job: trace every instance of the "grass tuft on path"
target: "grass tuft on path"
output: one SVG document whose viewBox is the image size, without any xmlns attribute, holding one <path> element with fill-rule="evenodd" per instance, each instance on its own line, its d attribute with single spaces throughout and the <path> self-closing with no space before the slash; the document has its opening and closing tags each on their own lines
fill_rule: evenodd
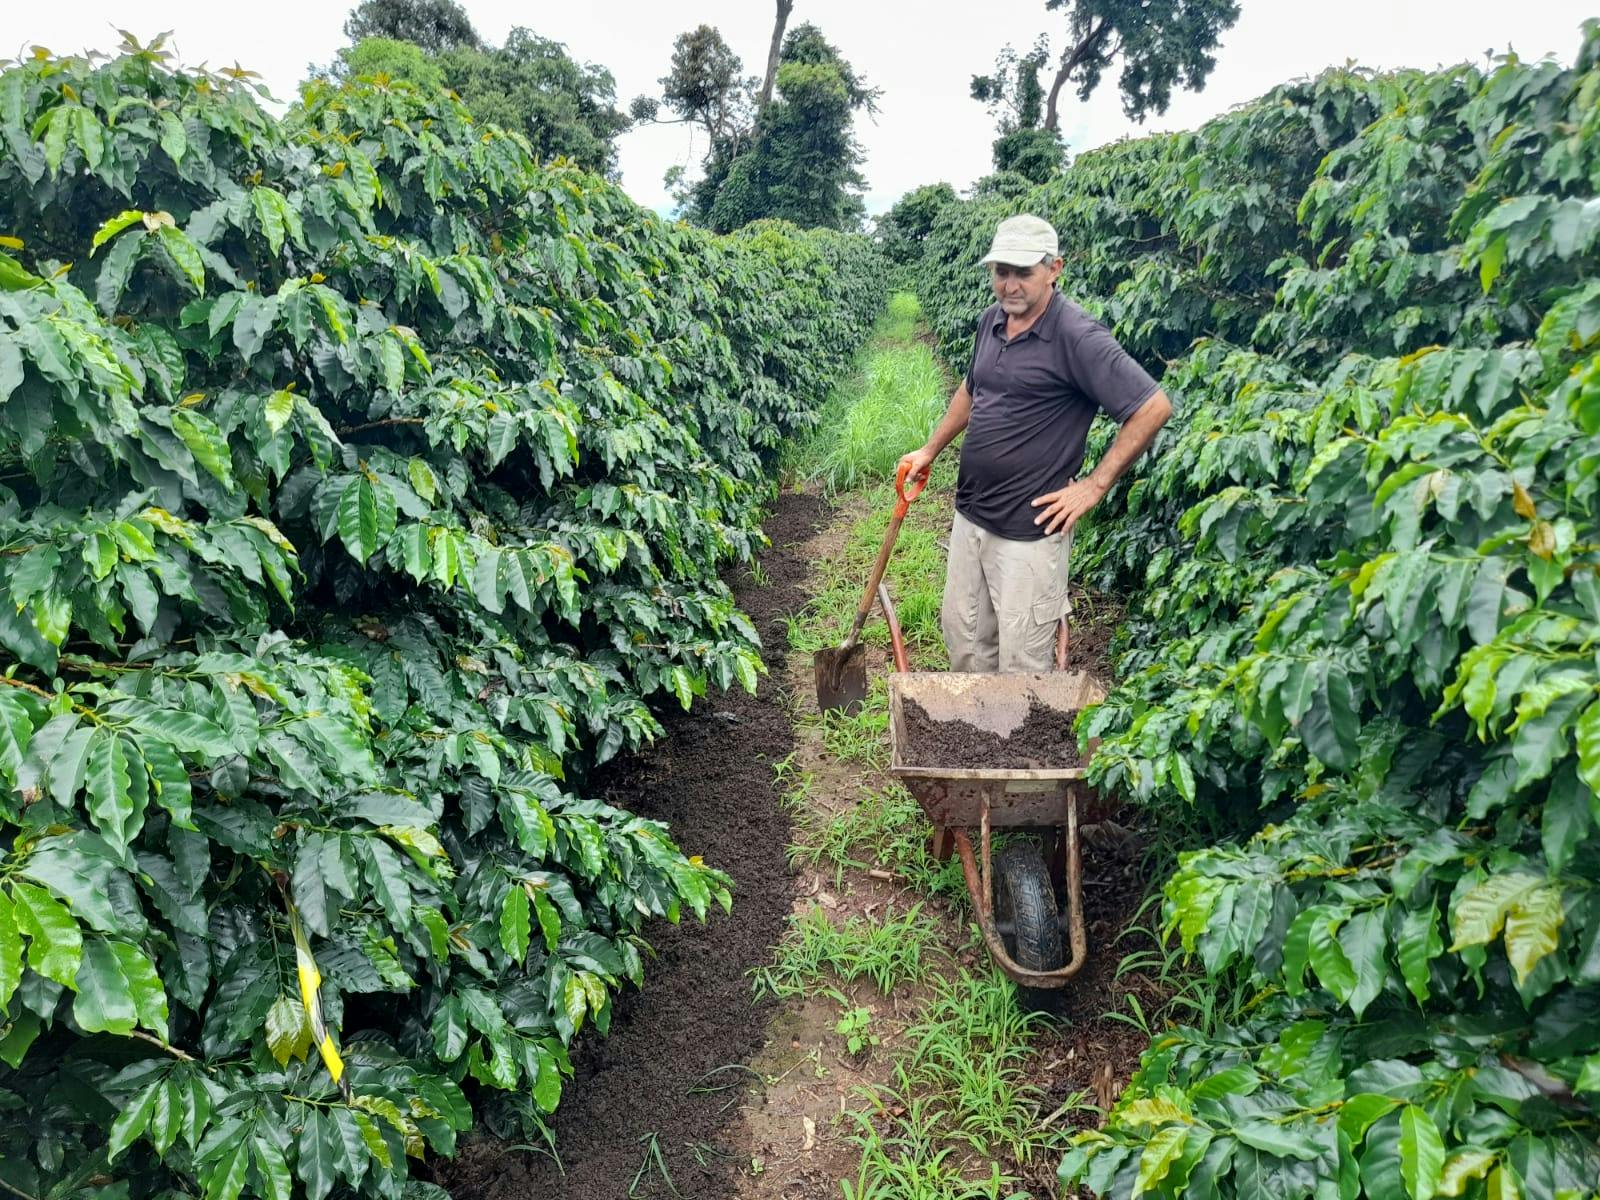
<svg viewBox="0 0 1600 1200">
<path fill-rule="evenodd" d="M 822 410 L 817 428 L 797 449 L 789 465 L 797 476 L 820 484 L 829 496 L 887 478 L 903 454 L 922 445 L 945 409 L 951 387 L 929 343 L 918 338 L 921 310 L 917 298 L 907 292 L 892 296 L 861 355 L 860 365 L 848 381 L 834 391 Z"/>
</svg>

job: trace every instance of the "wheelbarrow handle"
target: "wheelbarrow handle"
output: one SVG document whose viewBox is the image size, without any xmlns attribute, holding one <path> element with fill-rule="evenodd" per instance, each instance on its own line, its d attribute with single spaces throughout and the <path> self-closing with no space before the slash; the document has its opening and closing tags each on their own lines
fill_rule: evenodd
<svg viewBox="0 0 1600 1200">
<path fill-rule="evenodd" d="M 850 633 L 840 645 L 841 650 L 855 645 L 875 602 L 879 585 L 882 580 L 900 529 L 911 503 L 921 494 L 927 483 L 926 473 L 914 481 L 909 493 L 905 486 L 909 472 L 909 464 L 901 463 L 896 474 L 896 500 L 886 534 L 862 595 Z"/>
</svg>

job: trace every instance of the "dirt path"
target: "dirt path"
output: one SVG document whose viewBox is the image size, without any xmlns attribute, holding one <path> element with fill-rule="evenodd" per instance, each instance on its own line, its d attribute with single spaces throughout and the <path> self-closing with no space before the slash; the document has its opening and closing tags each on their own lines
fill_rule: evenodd
<svg viewBox="0 0 1600 1200">
<path fill-rule="evenodd" d="M 988 1152 L 945 1135 L 969 1116 L 945 1079 L 923 1079 L 896 1090 L 933 1003 L 994 974 L 972 928 L 958 879 L 936 880 L 919 813 L 900 823 L 898 849 L 857 844 L 807 855 L 891 791 L 881 730 L 847 752 L 828 738 L 816 710 L 808 655 L 789 653 L 784 617 L 799 612 L 842 569 L 852 528 L 871 511 L 861 495 L 832 510 L 816 497 L 789 493 L 765 527 L 773 543 L 756 574 L 740 573 L 734 592 L 761 632 L 770 668 L 756 695 L 722 694 L 666 718 L 667 736 L 650 751 L 609 768 L 595 790 L 627 808 L 669 823 L 681 846 L 732 872 L 736 886 L 733 916 L 646 931 L 658 954 L 648 965 L 645 989 L 619 999 L 610 1037 L 585 1039 L 575 1055 L 576 1074 L 553 1121 L 564 1173 L 550 1157 L 486 1142 L 465 1153 L 442 1180 L 460 1200 L 663 1200 L 838 1200 L 841 1178 L 896 1196 L 869 1147 L 904 1146 L 909 1104 L 928 1103 L 938 1132 L 912 1158 L 951 1149 L 950 1168 L 969 1181 L 998 1169 L 1012 1184 L 993 1195 L 1053 1195 L 1058 1146 L 1072 1127 L 1096 1123 L 1131 1074 L 1147 1041 L 1135 1027 L 1107 1016 L 1132 992 L 1148 1014 L 1160 1010 L 1164 997 L 1155 983 L 1137 973 L 1116 975 L 1120 957 L 1148 943 L 1126 933 L 1149 886 L 1129 838 L 1089 841 L 1084 855 L 1085 903 L 1092 961 L 1063 998 L 1062 1020 L 1003 1044 L 975 1044 L 1010 1065 L 1009 1085 L 1028 1093 L 1012 1111 L 1012 1129 L 1049 1128 L 1046 1135 L 992 1143 Z M 897 927 L 920 946 L 924 965 L 884 990 L 826 967 L 795 981 L 784 1000 L 755 1000 L 750 972 L 780 962 L 807 921 L 834 930 Z M 1106 646 L 1120 616 L 1116 606 L 1084 594 L 1074 634 L 1072 665 L 1109 678 Z M 849 1011 L 865 1011 L 877 1044 L 850 1053 L 836 1023 Z M 890 670 L 885 650 L 872 646 L 868 671 L 875 679 Z"/>
<path fill-rule="evenodd" d="M 748 1063 L 763 1046 L 772 1003 L 754 1004 L 750 971 L 767 963 L 791 909 L 793 882 L 785 859 L 791 824 L 778 798 L 773 766 L 790 754 L 795 736 L 785 704 L 784 617 L 804 604 L 807 563 L 800 550 L 829 512 L 816 497 L 786 493 L 764 527 L 772 543 L 755 578 L 743 571 L 733 585 L 739 605 L 751 616 L 767 648 L 770 672 L 754 696 L 730 691 L 664 717 L 666 735 L 652 749 L 609 768 L 596 782 L 596 792 L 632 811 L 667 823 L 680 847 L 733 874 L 735 903 L 731 916 L 715 911 L 707 924 L 653 925 L 645 932 L 657 955 L 647 963 L 644 989 L 619 997 L 609 1037 L 584 1039 L 574 1056 L 576 1071 L 553 1121 L 562 1169 L 549 1157 L 481 1143 L 451 1167 L 445 1182 L 458 1200 L 528 1200 L 532 1197 L 613 1200 L 674 1195 L 700 1200 L 732 1194 L 732 1175 L 749 1161 L 728 1130 L 738 1119 L 735 1090 L 690 1090 L 716 1068 Z M 714 1075 L 710 1085 L 739 1083 L 737 1070 Z"/>
<path fill-rule="evenodd" d="M 960 882 L 929 880 L 922 864 L 904 861 L 904 843 L 887 847 L 880 833 L 877 846 L 859 842 L 850 847 L 851 866 L 822 858 L 798 872 L 794 906 L 796 918 L 823 917 L 835 929 L 856 922 L 882 927 L 917 909 L 916 927 L 927 942 L 927 970 L 922 979 L 881 992 L 865 979 L 847 980 L 827 971 L 776 1009 L 767 1046 L 751 1064 L 760 1079 L 745 1107 L 743 1140 L 755 1167 L 742 1170 L 736 1195 L 742 1200 L 838 1200 L 842 1178 L 874 1196 L 945 1194 L 908 1183 L 917 1173 L 913 1164 L 948 1149 L 966 1179 L 983 1178 L 995 1167 L 1016 1183 L 994 1193 L 1054 1196 L 1057 1152 L 995 1142 L 987 1155 L 951 1132 L 972 1115 L 942 1081 L 912 1072 L 909 1093 L 900 1070 L 918 1057 L 918 1028 L 942 989 L 961 990 L 963 980 L 991 977 L 992 967 L 974 934 Z M 985 1048 L 1000 1057 L 1010 1049 L 1022 1056 L 1012 1082 L 1033 1092 L 1020 1124 L 1047 1125 L 1063 1140 L 1074 1127 L 1096 1124 L 1133 1072 L 1147 1040 L 1136 1027 L 1108 1016 L 1134 994 L 1146 1013 L 1157 1013 L 1165 999 L 1156 983 L 1138 972 L 1117 974 L 1123 956 L 1149 945 L 1131 926 L 1149 887 L 1134 836 L 1104 824 L 1084 849 L 1085 915 L 1092 960 L 1062 997 L 1059 1021 L 1036 1025 L 1022 1042 Z M 892 785 L 881 760 L 839 754 L 828 743 L 811 694 L 809 664 L 792 655 L 788 670 L 796 739 L 787 777 L 798 848 L 816 847 Z M 1108 646 L 1122 613 L 1104 597 L 1078 594 L 1069 666 L 1111 679 Z M 870 511 L 863 497 L 851 497 L 809 543 L 813 591 L 842 555 L 850 527 Z M 849 1053 L 834 1023 L 848 1006 L 866 1007 L 881 1041 L 864 1053 Z M 869 648 L 869 679 L 892 670 L 885 650 Z M 885 1148 L 907 1171 L 887 1171 L 872 1156 Z M 1136 813 L 1097 814 L 1132 826 Z M 921 845 L 922 818 L 914 816 L 910 836 Z M 949 516 L 932 510 L 924 515 L 938 528 Z M 988 1196 L 990 1192 L 960 1190 L 962 1197 Z M 923 667 L 942 664 L 935 651 Z"/>
</svg>

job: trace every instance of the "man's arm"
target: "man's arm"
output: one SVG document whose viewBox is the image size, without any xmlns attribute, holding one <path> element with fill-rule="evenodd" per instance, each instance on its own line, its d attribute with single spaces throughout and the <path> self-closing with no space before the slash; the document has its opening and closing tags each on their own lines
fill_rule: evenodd
<svg viewBox="0 0 1600 1200">
<path fill-rule="evenodd" d="M 1091 473 L 1059 490 L 1033 499 L 1032 506 L 1043 509 L 1035 518 L 1035 525 L 1045 524 L 1045 534 L 1067 531 L 1101 499 L 1128 468 L 1145 450 L 1172 413 L 1171 402 L 1159 388 L 1122 425 L 1114 441 Z"/>
<path fill-rule="evenodd" d="M 900 464 L 910 463 L 910 479 L 924 478 L 935 459 L 967 426 L 971 413 L 971 397 L 964 380 L 955 391 L 945 414 L 923 447 L 902 457 Z"/>
</svg>

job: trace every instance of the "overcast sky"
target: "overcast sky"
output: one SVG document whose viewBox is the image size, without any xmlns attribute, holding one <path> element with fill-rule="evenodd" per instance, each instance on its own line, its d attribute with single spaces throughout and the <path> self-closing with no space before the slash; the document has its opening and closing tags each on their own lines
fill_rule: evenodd
<svg viewBox="0 0 1600 1200">
<path fill-rule="evenodd" d="M 882 95 L 878 116 L 859 121 L 869 212 L 879 212 L 912 187 L 943 179 L 961 189 L 990 170 L 991 121 L 968 93 L 971 74 L 987 70 L 1007 41 L 1025 49 L 1041 31 L 1059 35 L 1065 23 L 1039 0 L 796 0 L 793 23 L 813 21 Z M 1580 22 L 1599 8 L 1592 0 L 1346 0 L 1314 5 L 1298 0 L 1242 0 L 1242 16 L 1217 50 L 1218 64 L 1203 93 L 1179 93 L 1165 116 L 1148 122 L 1144 129 L 1189 128 L 1284 81 L 1348 61 L 1374 67 L 1434 66 L 1512 50 L 1526 59 L 1552 54 L 1570 63 L 1578 46 Z M 308 63 L 330 61 L 342 43 L 346 0 L 276 0 L 237 7 L 217 0 L 11 0 L 2 55 L 40 44 L 58 53 L 115 48 L 122 27 L 145 39 L 168 29 L 183 62 L 255 69 L 278 98 L 291 99 Z M 677 34 L 704 22 L 717 26 L 753 75 L 764 70 L 773 6 L 765 0 L 616 0 L 543 6 L 500 0 L 464 0 L 479 33 L 496 43 L 519 22 L 566 44 L 574 57 L 603 64 L 614 73 L 621 105 L 639 93 L 656 94 Z M 696 165 L 705 147 L 682 125 L 637 128 L 619 139 L 623 184 L 639 203 L 663 209 L 669 206 L 662 175 L 673 164 Z M 1063 96 L 1062 131 L 1073 152 L 1141 131 L 1122 115 L 1113 72 L 1090 103 Z"/>
</svg>

